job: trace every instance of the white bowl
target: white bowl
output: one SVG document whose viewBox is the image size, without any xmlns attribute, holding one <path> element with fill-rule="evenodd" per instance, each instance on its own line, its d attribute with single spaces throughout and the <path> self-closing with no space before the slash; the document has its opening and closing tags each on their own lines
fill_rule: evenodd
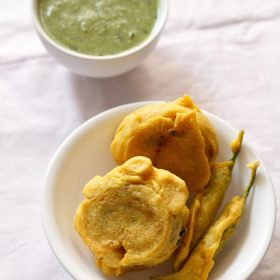
<svg viewBox="0 0 280 280">
<path fill-rule="evenodd" d="M 140 103 L 134 103 L 114 108 L 104 112 L 92 118 L 75 130 L 64 142 L 58 150 L 51 162 L 46 176 L 42 200 L 42 215 L 44 227 L 49 242 L 54 252 L 61 263 L 74 279 L 92 280 L 111 279 L 140 280 L 148 279 L 151 275 L 171 272 L 170 264 L 164 264 L 155 268 L 140 272 L 131 272 L 120 278 L 103 275 L 95 265 L 93 257 L 73 228 L 73 219 L 75 211 L 83 198 L 82 193 L 83 186 L 96 174 L 104 175 L 116 165 L 111 157 L 109 147 L 115 130 L 119 123 L 125 115 L 149 102 Z M 234 237 L 227 243 L 217 257 L 215 265 L 209 279 L 230 280 L 237 280 L 246 279 L 256 268 L 266 253 L 273 234 L 276 212 L 276 202 L 273 187 L 268 173 L 262 160 L 256 180 L 246 206 L 246 211 Z M 246 141 L 246 131 L 245 139 L 234 170 L 233 179 L 226 196 L 224 203 L 229 201 L 234 195 L 241 194 L 248 181 L 249 173 L 246 163 L 259 158 L 252 148 Z M 227 160 L 230 156 L 230 150 L 229 145 L 231 141 L 239 132 L 224 121 L 209 113 L 205 113 L 216 129 L 220 146 L 220 153 L 219 160 Z"/>
<path fill-rule="evenodd" d="M 83 54 L 72 50 L 52 40 L 41 25 L 38 13 L 38 4 L 39 0 L 32 0 L 32 17 L 38 35 L 44 45 L 51 55 L 61 64 L 71 71 L 84 76 L 100 78 L 110 77 L 122 74 L 134 68 L 143 61 L 144 58 L 153 50 L 159 39 L 162 30 L 167 19 L 168 11 L 168 0 L 158 0 L 158 16 L 150 35 L 140 44 L 132 48 L 118 54 L 103 56 L 96 56 Z"/>
</svg>

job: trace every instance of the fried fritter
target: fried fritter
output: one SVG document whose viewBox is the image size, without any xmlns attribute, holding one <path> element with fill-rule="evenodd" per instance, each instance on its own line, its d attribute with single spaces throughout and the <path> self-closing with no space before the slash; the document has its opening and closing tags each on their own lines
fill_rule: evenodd
<svg viewBox="0 0 280 280">
<path fill-rule="evenodd" d="M 185 228 L 189 213 L 186 203 L 188 196 L 188 192 L 184 181 L 168 171 L 154 168 L 150 159 L 139 156 L 130 159 L 121 166 L 116 167 L 104 176 L 95 176 L 84 188 L 83 192 L 86 197 L 77 210 L 74 221 L 75 228 L 85 243 L 95 256 L 97 264 L 105 274 L 120 275 L 127 271 L 147 268 L 161 263 L 168 259 L 176 248 L 182 229 Z"/>
<path fill-rule="evenodd" d="M 205 116 L 187 95 L 173 102 L 148 105 L 133 112 L 125 117 L 118 128 L 111 144 L 111 152 L 116 162 L 121 164 L 130 158 L 136 156 L 145 156 L 151 159 L 153 163 L 156 167 L 168 170 L 183 179 L 186 183 L 189 191 L 198 191 L 203 189 L 207 184 L 210 178 L 210 170 L 218 154 L 218 144 L 214 128 Z"/>
</svg>

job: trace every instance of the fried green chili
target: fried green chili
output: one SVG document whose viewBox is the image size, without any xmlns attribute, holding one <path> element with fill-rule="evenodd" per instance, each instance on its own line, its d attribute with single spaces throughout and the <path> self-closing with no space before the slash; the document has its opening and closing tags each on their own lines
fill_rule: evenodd
<svg viewBox="0 0 280 280">
<path fill-rule="evenodd" d="M 251 170 L 251 176 L 247 187 L 242 196 L 236 196 L 226 205 L 223 211 L 214 224 L 210 228 L 196 247 L 179 272 L 165 276 L 155 276 L 150 279 L 157 280 L 207 280 L 210 272 L 214 265 L 214 258 L 220 247 L 234 232 L 235 227 L 239 222 L 243 212 L 244 212 L 246 200 L 248 196 L 254 181 L 259 163 L 257 160 L 247 165 Z"/>
<path fill-rule="evenodd" d="M 189 254 L 195 247 L 213 220 L 224 198 L 227 188 L 231 181 L 233 168 L 241 147 L 244 133 L 242 130 L 238 135 L 237 138 L 232 141 L 231 148 L 233 154 L 230 160 L 223 162 L 215 163 L 212 169 L 210 181 L 209 182 L 205 189 L 197 193 L 192 203 L 196 205 L 196 207 L 191 207 L 190 212 L 190 216 L 194 219 L 189 219 L 187 227 L 187 232 L 176 254 L 173 265 L 175 271 L 179 271 L 180 267 Z"/>
</svg>

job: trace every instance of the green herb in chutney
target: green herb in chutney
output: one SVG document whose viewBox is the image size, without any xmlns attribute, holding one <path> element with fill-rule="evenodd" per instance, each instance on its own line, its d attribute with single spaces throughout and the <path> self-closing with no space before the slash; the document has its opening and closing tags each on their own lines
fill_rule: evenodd
<svg viewBox="0 0 280 280">
<path fill-rule="evenodd" d="M 150 33 L 155 23 L 157 16 L 157 0 L 39 0 L 39 15 L 42 26 L 50 37 L 57 42 L 75 51 L 86 54 L 102 56 L 119 53 L 140 44 Z"/>
</svg>

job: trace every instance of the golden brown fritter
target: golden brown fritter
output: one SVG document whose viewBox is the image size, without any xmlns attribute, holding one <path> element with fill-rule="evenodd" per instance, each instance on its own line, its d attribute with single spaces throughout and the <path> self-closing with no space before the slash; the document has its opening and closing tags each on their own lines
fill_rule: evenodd
<svg viewBox="0 0 280 280">
<path fill-rule="evenodd" d="M 181 230 L 185 227 L 189 212 L 186 203 L 188 196 L 188 192 L 184 181 L 168 171 L 154 168 L 150 159 L 139 156 L 130 159 L 121 166 L 116 167 L 104 176 L 95 176 L 85 187 L 83 192 L 86 197 L 77 210 L 74 222 L 75 227 L 84 242 L 95 255 L 97 264 L 106 274 L 120 275 L 127 271 L 147 268 L 163 262 L 169 258 L 176 248 L 180 235 Z"/>
<path fill-rule="evenodd" d="M 130 158 L 136 156 L 145 156 L 151 159 L 153 163 L 156 167 L 168 170 L 186 181 L 187 186 L 190 191 L 198 191 L 204 188 L 210 179 L 210 169 L 216 159 L 218 152 L 218 144 L 214 128 L 206 117 L 192 101 L 187 95 L 175 101 L 167 103 L 153 104 L 143 107 L 126 116 L 118 127 L 111 145 L 111 151 L 116 163 L 121 164 Z"/>
</svg>

